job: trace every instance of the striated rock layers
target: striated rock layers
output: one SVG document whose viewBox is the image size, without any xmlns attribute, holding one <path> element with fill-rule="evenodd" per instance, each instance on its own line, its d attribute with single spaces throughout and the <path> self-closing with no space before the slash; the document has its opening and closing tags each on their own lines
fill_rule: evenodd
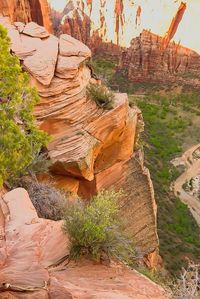
<svg viewBox="0 0 200 299">
<path fill-rule="evenodd" d="M 53 163 L 52 170 L 56 184 L 72 194 L 87 198 L 104 188 L 114 187 L 119 188 L 123 187 L 126 193 L 124 200 L 124 210 L 121 212 L 126 214 L 128 220 L 127 227 L 130 231 L 135 241 L 136 246 L 152 268 L 156 265 L 157 261 L 149 262 L 151 256 L 157 257 L 158 241 L 156 223 L 156 206 L 149 174 L 147 170 L 143 167 L 142 156 L 135 152 L 135 146 L 138 136 L 139 128 L 142 124 L 141 115 L 137 108 L 129 108 L 127 94 L 115 94 L 114 107 L 110 110 L 101 110 L 94 101 L 87 97 L 86 86 L 92 81 L 90 69 L 87 65 L 87 61 L 90 57 L 91 53 L 88 47 L 68 35 L 61 35 L 59 39 L 47 33 L 44 28 L 32 23 L 25 25 L 21 24 L 17 27 L 5 23 L 11 38 L 11 49 L 20 58 L 24 69 L 29 72 L 32 84 L 37 87 L 41 99 L 36 108 L 35 113 L 40 127 L 51 135 L 52 139 L 48 146 L 48 153 Z"/>
<path fill-rule="evenodd" d="M 74 299 L 136 299 L 170 299 L 163 289 L 142 275 L 119 264 L 112 262 L 110 266 L 99 264 L 84 260 L 77 263 L 71 262 L 68 265 L 69 243 L 67 235 L 63 233 L 62 226 L 62 221 L 56 221 L 38 218 L 37 214 L 26 191 L 22 188 L 18 188 L 0 197 L 0 299 L 29 298 L 34 299 Z"/>
<path fill-rule="evenodd" d="M 23 22 L 27 23 L 28 22 L 33 21 L 44 27 L 50 32 L 52 32 L 52 26 L 49 7 L 48 2 L 47 0 L 0 0 L 0 15 L 7 16 L 9 17 L 12 22 Z"/>
<path fill-rule="evenodd" d="M 133 39 L 130 48 L 123 52 L 120 64 L 120 68 L 126 70 L 129 79 L 136 82 L 151 82 L 176 83 L 187 84 L 200 89 L 200 55 L 193 51 L 178 44 L 171 42 L 163 48 L 163 38 L 146 30 L 144 30 L 139 37 Z"/>
</svg>

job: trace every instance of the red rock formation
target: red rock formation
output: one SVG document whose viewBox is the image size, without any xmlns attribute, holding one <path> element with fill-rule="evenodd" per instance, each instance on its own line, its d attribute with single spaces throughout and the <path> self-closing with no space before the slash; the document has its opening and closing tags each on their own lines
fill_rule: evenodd
<svg viewBox="0 0 200 299">
<path fill-rule="evenodd" d="M 87 65 L 87 61 L 91 55 L 89 48 L 77 40 L 68 35 L 61 35 L 59 40 L 51 35 L 43 28 L 34 23 L 25 25 L 21 24 L 20 29 L 5 22 L 12 42 L 11 47 L 12 51 L 19 56 L 25 70 L 29 72 L 32 84 L 36 86 L 41 98 L 35 112 L 40 127 L 51 135 L 52 139 L 48 146 L 49 155 L 53 163 L 52 170 L 58 185 L 71 192 L 87 197 L 93 195 L 103 188 L 113 187 L 118 188 L 122 186 L 130 196 L 124 199 L 129 207 L 129 211 L 125 209 L 124 213 L 132 212 L 129 225 L 134 239 L 142 254 L 147 255 L 158 251 L 158 240 L 156 226 L 156 206 L 151 183 L 149 175 L 143 166 L 142 162 L 138 164 L 134 151 L 137 138 L 137 124 L 141 117 L 140 113 L 137 108 L 129 108 L 127 94 L 115 94 L 114 107 L 110 110 L 102 110 L 87 96 L 86 89 L 88 83 L 92 81 L 91 72 Z M 138 216 L 138 208 L 142 209 L 142 216 Z M 131 222 L 135 218 L 138 222 Z M 139 182 L 136 177 L 140 177 Z"/>
<path fill-rule="evenodd" d="M 52 27 L 48 2 L 47 0 L 19 0 L 21 1 L 15 0 L 0 0 L 0 12 L 3 16 L 7 16 L 12 20 L 10 21 L 14 22 L 18 21 L 27 23 L 28 22 L 33 21 L 43 26 L 50 32 L 52 32 Z"/>
<path fill-rule="evenodd" d="M 174 36 L 183 17 L 184 13 L 186 9 L 186 3 L 182 2 L 181 3 L 177 12 L 171 23 L 169 28 L 163 40 L 163 47 L 166 48 Z"/>
<path fill-rule="evenodd" d="M 144 30 L 139 37 L 133 39 L 130 48 L 123 52 L 119 68 L 126 70 L 129 79 L 135 82 L 156 82 L 172 83 L 174 82 L 182 84 L 187 84 L 195 87 L 200 88 L 200 55 L 193 51 L 173 42 L 170 43 L 165 50 L 162 46 L 163 39 L 159 36 L 150 32 L 151 31 Z"/>
<path fill-rule="evenodd" d="M 121 55 L 122 48 L 118 45 L 111 42 L 104 42 L 103 39 L 106 34 L 106 28 L 104 11 L 106 2 L 106 0 L 100 0 L 100 10 L 99 14 L 100 20 L 100 27 L 95 31 L 91 33 L 91 20 L 89 16 L 85 14 L 84 10 L 79 8 L 75 7 L 72 1 L 69 1 L 60 17 L 52 9 L 52 17 L 54 25 L 55 32 L 59 31 L 60 32 L 68 34 L 81 41 L 87 45 L 91 49 L 93 53 L 117 57 Z M 116 36 L 119 41 L 119 29 L 124 24 L 123 17 L 123 1 L 119 2 L 116 2 L 116 8 L 115 6 L 116 14 Z M 86 4 L 91 15 L 92 9 L 92 0 L 87 0 Z M 62 20 L 62 24 L 58 26 L 59 20 L 61 24 L 61 18 Z"/>
<path fill-rule="evenodd" d="M 91 23 L 90 19 L 87 15 L 83 13 L 80 10 L 74 9 L 70 11 L 70 16 L 66 15 L 64 18 L 63 23 L 60 27 L 61 32 L 68 34 L 86 44 L 89 45 L 90 37 Z"/>
<path fill-rule="evenodd" d="M 3 220 L 0 224 L 0 299 L 16 298 L 45 299 L 49 298 L 54 299 L 70 299 L 74 298 L 81 299 L 140 299 L 144 298 L 155 299 L 169 299 L 169 297 L 163 289 L 137 272 L 114 262 L 109 266 L 95 263 L 87 260 L 83 260 L 77 263 L 73 262 L 68 263 L 67 257 L 68 257 L 70 244 L 67 236 L 62 229 L 62 221 L 56 221 L 38 218 L 37 214 L 26 191 L 20 188 L 12 191 L 0 197 L 0 216 Z"/>
</svg>

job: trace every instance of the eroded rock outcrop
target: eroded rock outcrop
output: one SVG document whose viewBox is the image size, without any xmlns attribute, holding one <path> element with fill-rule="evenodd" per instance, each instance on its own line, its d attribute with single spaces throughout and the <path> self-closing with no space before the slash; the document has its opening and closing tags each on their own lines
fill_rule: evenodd
<svg viewBox="0 0 200 299">
<path fill-rule="evenodd" d="M 135 152 L 135 146 L 138 135 L 138 125 L 141 120 L 141 115 L 137 108 L 129 108 L 127 94 L 116 94 L 112 110 L 104 110 L 98 107 L 95 102 L 87 96 L 86 87 L 92 81 L 90 68 L 86 64 L 91 55 L 89 48 L 69 35 L 61 35 L 59 39 L 51 35 L 46 37 L 45 30 L 35 24 L 27 24 L 22 31 L 17 27 L 3 21 L 11 38 L 11 50 L 19 56 L 25 70 L 29 72 L 32 84 L 37 87 L 40 97 L 40 101 L 36 108 L 35 113 L 40 127 L 53 137 L 48 146 L 48 152 L 53 164 L 51 170 L 54 175 L 54 182 L 67 191 L 84 198 L 88 198 L 104 188 L 122 188 L 128 193 L 124 200 L 130 210 L 125 206 L 123 213 L 127 214 L 131 211 L 132 215 L 127 224 L 139 250 L 146 256 L 158 252 L 158 241 L 156 225 L 156 206 L 149 174 L 145 169 L 142 161 L 138 162 L 138 158 Z M 155 263 L 150 265 L 154 267 Z"/>
<path fill-rule="evenodd" d="M 48 2 L 47 0 L 1 0 L 0 3 L 0 15 L 6 16 L 9 17 L 12 22 L 23 22 L 27 23 L 31 21 L 33 21 L 44 27 L 50 32 L 52 32 L 52 25 L 50 16 L 50 12 Z"/>
<path fill-rule="evenodd" d="M 73 37 L 81 41 L 89 47 L 92 51 L 92 53 L 111 56 L 119 57 L 123 48 L 119 44 L 119 33 L 124 24 L 123 5 L 123 1 L 116 1 L 115 6 L 115 34 L 116 44 L 108 39 L 105 43 L 105 37 L 107 34 L 108 29 L 105 20 L 105 7 L 106 1 L 104 0 L 100 1 L 99 12 L 98 19 L 99 27 L 94 29 L 93 26 L 93 17 L 95 17 L 91 15 L 93 8 L 94 3 L 90 0 L 85 2 L 80 0 L 79 5 L 75 5 L 73 1 L 69 1 L 66 6 L 63 12 L 58 14 L 55 10 L 52 9 L 52 19 L 54 24 L 54 28 L 55 32 L 60 32 L 71 35 Z"/>
<path fill-rule="evenodd" d="M 57 222 L 50 220 L 38 218 L 37 214 L 30 200 L 27 192 L 23 189 L 19 188 L 6 194 L 0 198 L 0 221 L 2 216 L 4 221 L 0 222 L 0 231 L 2 232 L 0 240 L 0 299 L 13 298 L 27 298 L 76 299 L 112 299 L 116 298 L 121 299 L 165 299 L 169 298 L 163 289 L 140 274 L 123 266 L 113 262 L 110 266 L 99 264 L 84 260 L 78 263 L 67 263 L 67 257 L 69 253 L 69 241 L 67 235 L 64 234 L 62 228 L 62 221 Z"/>
<path fill-rule="evenodd" d="M 171 42 L 163 49 L 163 38 L 146 30 L 144 30 L 139 37 L 133 39 L 130 48 L 123 52 L 121 61 L 120 68 L 126 70 L 129 79 L 136 82 L 153 82 L 178 83 L 187 84 L 199 88 L 200 86 L 200 55 L 193 51 L 178 44 Z"/>
</svg>

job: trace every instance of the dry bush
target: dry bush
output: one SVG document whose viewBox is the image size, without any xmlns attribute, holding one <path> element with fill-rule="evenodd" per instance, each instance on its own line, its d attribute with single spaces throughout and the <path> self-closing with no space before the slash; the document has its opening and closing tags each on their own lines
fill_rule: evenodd
<svg viewBox="0 0 200 299">
<path fill-rule="evenodd" d="M 25 183 L 23 183 L 23 187 L 26 189 L 35 208 L 39 217 L 54 220 L 58 220 L 62 219 L 64 209 L 66 200 L 65 195 L 60 191 L 51 185 L 46 183 L 39 183 L 35 181 L 29 181 Z"/>
<path fill-rule="evenodd" d="M 200 265 L 193 262 L 189 261 L 187 269 L 183 269 L 181 274 L 180 279 L 178 279 L 177 283 L 174 287 L 174 299 L 195 299 L 200 298 L 199 294 L 200 282 Z"/>
</svg>

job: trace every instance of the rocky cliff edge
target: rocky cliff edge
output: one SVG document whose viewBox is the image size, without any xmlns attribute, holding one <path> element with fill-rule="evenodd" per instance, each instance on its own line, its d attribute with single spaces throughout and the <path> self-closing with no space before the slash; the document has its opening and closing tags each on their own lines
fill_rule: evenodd
<svg viewBox="0 0 200 299">
<path fill-rule="evenodd" d="M 62 221 L 57 222 L 50 220 L 38 218 L 37 214 L 27 193 L 24 189 L 18 188 L 0 197 L 0 294 L 0 299 L 29 298 L 36 298 L 45 299 L 49 298 L 70 299 L 76 298 L 85 299 L 128 299 L 132 298 L 137 299 L 165 299 L 169 298 L 165 293 L 163 289 L 135 271 L 131 270 L 113 262 L 109 267 L 101 264 L 97 264 L 87 261 L 82 261 L 77 264 L 73 263 L 67 264 L 66 258 L 69 253 L 69 244 L 68 237 L 62 232 Z"/>
<path fill-rule="evenodd" d="M 149 173 L 143 165 L 143 157 L 142 152 L 136 150 L 136 145 L 139 129 L 142 125 L 142 117 L 140 111 L 136 108 L 129 108 L 127 94 L 116 94 L 112 110 L 104 110 L 98 107 L 94 101 L 87 97 L 86 87 L 90 82 L 95 80 L 91 76 L 91 71 L 87 64 L 91 54 L 88 47 L 68 35 L 61 35 L 59 39 L 47 32 L 44 28 L 32 22 L 27 24 L 19 23 L 10 24 L 8 19 L 0 17 L 0 23 L 7 27 L 11 42 L 11 51 L 20 58 L 23 68 L 29 73 L 31 82 L 38 90 L 40 97 L 40 101 L 36 108 L 35 113 L 40 127 L 51 135 L 51 141 L 48 146 L 48 152 L 52 162 L 53 183 L 71 193 L 87 199 L 103 188 L 123 188 L 125 192 L 123 213 L 129 219 L 127 229 L 134 240 L 136 246 L 152 269 L 158 264 L 158 241 L 156 219 L 156 205 L 151 181 Z"/>
</svg>

